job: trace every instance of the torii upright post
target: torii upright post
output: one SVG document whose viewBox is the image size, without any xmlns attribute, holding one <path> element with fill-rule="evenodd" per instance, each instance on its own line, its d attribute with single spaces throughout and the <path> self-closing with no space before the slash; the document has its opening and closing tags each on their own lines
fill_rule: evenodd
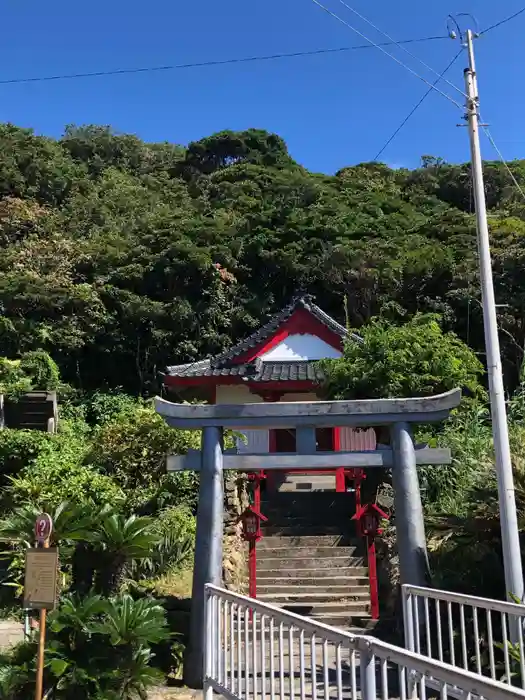
<svg viewBox="0 0 525 700">
<path fill-rule="evenodd" d="M 172 427 L 188 429 L 198 428 L 203 430 L 203 447 L 201 451 L 190 451 L 186 456 L 168 457 L 168 471 L 188 470 L 201 472 L 189 647 L 186 657 L 184 680 L 188 686 L 198 688 L 203 686 L 205 629 L 204 606 L 205 583 L 220 584 L 222 569 L 222 525 L 223 499 L 222 468 L 248 472 L 280 470 L 334 470 L 335 466 L 343 468 L 363 468 L 386 467 L 393 469 L 396 507 L 396 523 L 402 581 L 414 585 L 424 585 L 426 552 L 423 517 L 416 466 L 448 464 L 451 460 L 449 450 L 414 446 L 409 424 L 443 421 L 460 402 L 460 390 L 455 390 L 439 396 L 418 398 L 345 401 L 269 403 L 225 405 L 202 405 L 176 404 L 156 398 L 156 409 Z M 317 452 L 315 440 L 316 427 L 339 427 L 343 426 L 390 426 L 393 446 L 366 452 Z M 235 430 L 284 428 L 297 430 L 297 453 L 240 454 L 222 451 L 222 428 Z"/>
<path fill-rule="evenodd" d="M 409 424 L 405 422 L 397 422 L 391 425 L 391 442 L 393 450 L 394 467 L 392 471 L 397 541 L 400 564 L 400 571 L 401 583 L 411 583 L 415 585 L 426 586 L 428 566 L 423 513 L 416 463 L 416 455 L 411 430 Z"/>
<path fill-rule="evenodd" d="M 202 681 L 202 677 L 205 624 L 205 583 L 220 585 L 222 577 L 223 504 L 223 442 L 222 429 L 216 426 L 203 427 L 202 436 L 202 462 L 200 472 L 200 481 L 195 550 L 195 561 L 192 588 L 192 611 L 190 623 L 190 640 L 185 659 L 184 676 L 186 683 L 191 687 L 198 687 Z"/>
</svg>

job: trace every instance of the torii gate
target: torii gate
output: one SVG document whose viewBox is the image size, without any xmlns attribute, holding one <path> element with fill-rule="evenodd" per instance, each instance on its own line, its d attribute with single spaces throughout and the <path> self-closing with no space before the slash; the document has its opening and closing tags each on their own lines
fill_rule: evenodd
<svg viewBox="0 0 525 700">
<path fill-rule="evenodd" d="M 445 420 L 462 399 L 460 390 L 456 389 L 438 396 L 418 398 L 335 401 L 262 403 L 229 405 L 225 404 L 208 405 L 176 404 L 159 398 L 155 400 L 156 410 L 171 427 L 202 430 L 202 450 L 168 458 L 168 470 L 200 471 L 200 483 L 193 579 L 189 646 L 186 657 L 184 679 L 187 685 L 195 688 L 202 687 L 205 631 L 204 587 L 208 582 L 220 586 L 222 573 L 223 509 L 223 469 L 244 471 L 277 470 L 334 469 L 335 465 L 348 468 L 392 467 L 401 582 L 421 586 L 426 584 L 427 560 L 423 513 L 417 473 L 417 464 L 449 464 L 451 459 L 449 450 L 414 446 L 411 424 L 438 422 Z M 367 452 L 316 452 L 316 427 L 372 426 L 390 427 L 391 447 Z M 245 454 L 223 453 L 223 428 L 234 430 L 285 428 L 296 429 L 297 453 Z"/>
</svg>

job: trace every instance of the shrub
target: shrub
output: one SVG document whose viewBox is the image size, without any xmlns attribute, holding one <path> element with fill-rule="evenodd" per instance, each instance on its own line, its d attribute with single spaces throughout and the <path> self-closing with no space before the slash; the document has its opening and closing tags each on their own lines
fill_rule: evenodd
<svg viewBox="0 0 525 700">
<path fill-rule="evenodd" d="M 369 325 L 359 329 L 362 341 L 350 340 L 345 344 L 343 357 L 339 359 L 322 361 L 321 365 L 326 375 L 328 393 L 337 399 L 388 398 L 435 395 L 457 387 L 466 389 L 469 393 L 483 395 L 479 383 L 483 368 L 475 353 L 454 334 L 442 332 L 436 315 L 416 314 L 410 321 L 400 326 L 393 325 L 382 319 L 373 319 Z"/>
<path fill-rule="evenodd" d="M 128 594 L 107 600 L 92 595 L 82 598 L 64 595 L 58 610 L 50 614 L 49 620 L 44 687 L 57 700 L 131 700 L 145 695 L 148 688 L 160 682 L 164 676 L 150 665 L 153 658 L 152 645 L 167 642 L 170 637 L 162 607 L 150 599 L 133 600 Z M 25 700 L 30 694 L 29 678 L 34 682 L 34 660 L 36 652 L 36 642 L 21 645 L 0 659 L 0 683 L 4 682 L 9 692 L 1 697 L 7 700 Z"/>
<path fill-rule="evenodd" d="M 197 431 L 174 430 L 168 426 L 151 406 L 137 408 L 133 414 L 120 414 L 113 420 L 101 426 L 96 430 L 89 459 L 99 469 L 112 477 L 128 493 L 130 500 L 130 507 L 138 507 L 146 503 L 159 492 L 159 485 L 166 483 L 166 458 L 168 454 L 183 454 L 191 447 L 198 447 L 200 440 Z M 192 491 L 195 487 L 195 480 L 182 475 L 181 483 L 189 484 Z M 171 483 L 177 483 L 177 479 L 171 479 Z"/>
</svg>

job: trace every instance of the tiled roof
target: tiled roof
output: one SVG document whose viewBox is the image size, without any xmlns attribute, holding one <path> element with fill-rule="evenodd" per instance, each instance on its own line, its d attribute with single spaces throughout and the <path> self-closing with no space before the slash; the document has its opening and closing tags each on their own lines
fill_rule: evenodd
<svg viewBox="0 0 525 700">
<path fill-rule="evenodd" d="M 306 381 L 321 382 L 324 377 L 316 361 L 299 361 L 265 362 L 258 359 L 254 362 L 218 368 L 212 367 L 209 360 L 169 367 L 165 370 L 167 376 L 186 378 L 238 376 L 250 382 L 297 381 Z"/>
<path fill-rule="evenodd" d="M 317 320 L 342 338 L 348 337 L 348 331 L 313 303 L 311 296 L 306 295 L 297 298 L 250 336 L 223 353 L 213 358 L 166 368 L 165 376 L 188 378 L 238 376 L 253 382 L 280 381 L 309 381 L 319 382 L 323 380 L 322 372 L 315 361 L 297 361 L 263 362 L 259 357 L 253 362 L 242 364 L 233 364 L 232 360 L 248 350 L 255 347 L 271 337 L 286 320 L 297 310 L 303 308 L 313 315 Z M 360 341 L 359 337 L 352 334 L 353 339 Z"/>
</svg>

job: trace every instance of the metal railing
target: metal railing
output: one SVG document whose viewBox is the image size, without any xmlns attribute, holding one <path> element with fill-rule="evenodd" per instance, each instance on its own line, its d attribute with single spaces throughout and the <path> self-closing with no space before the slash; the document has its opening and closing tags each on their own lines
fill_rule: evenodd
<svg viewBox="0 0 525 700">
<path fill-rule="evenodd" d="M 525 656 L 524 639 L 525 605 L 471 596 L 452 592 L 407 585 L 402 585 L 405 638 L 406 648 L 419 654 L 504 682 L 509 685 L 525 688 Z"/>
<path fill-rule="evenodd" d="M 228 700 L 374 700 L 378 699 L 424 700 L 438 691 L 442 700 L 450 696 L 468 699 L 481 698 L 498 700 L 525 698 L 525 692 L 505 684 L 386 643 L 371 637 L 352 634 L 258 601 L 211 585 L 206 585 L 206 635 L 204 680 L 205 700 L 212 700 L 214 691 Z"/>
</svg>

